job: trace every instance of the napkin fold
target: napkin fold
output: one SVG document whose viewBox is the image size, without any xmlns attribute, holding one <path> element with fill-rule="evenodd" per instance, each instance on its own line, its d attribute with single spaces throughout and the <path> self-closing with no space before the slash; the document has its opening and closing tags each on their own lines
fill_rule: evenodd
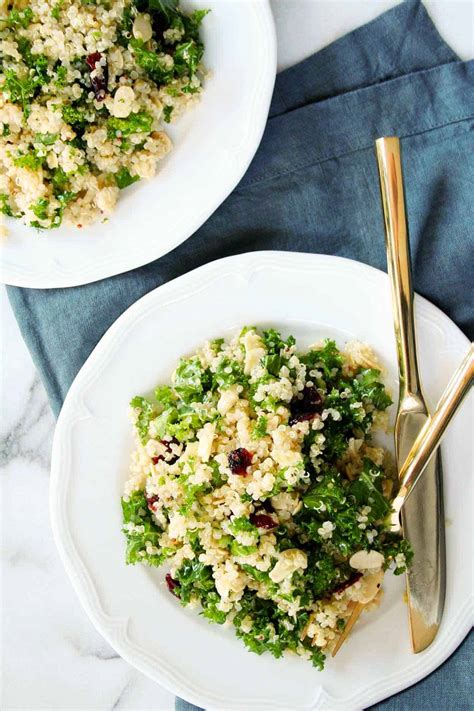
<svg viewBox="0 0 474 711">
<path fill-rule="evenodd" d="M 385 270 L 386 262 L 374 142 L 381 135 L 397 135 L 401 137 L 415 289 L 443 309 L 472 339 L 474 332 L 472 281 L 474 250 L 474 215 L 472 195 L 474 180 L 474 62 L 461 62 L 441 38 L 420 1 L 410 0 L 387 12 L 295 66 L 278 75 L 267 127 L 253 162 L 235 190 L 195 234 L 172 252 L 140 269 L 76 288 L 47 290 L 8 287 L 9 298 L 21 330 L 45 386 L 54 412 L 58 414 L 72 380 L 102 335 L 124 310 L 147 292 L 173 278 L 210 261 L 246 251 L 275 249 L 342 255 Z M 441 685 L 450 688 L 450 680 L 457 679 L 456 693 L 463 688 L 466 695 L 454 706 L 444 703 L 445 708 L 468 708 L 468 680 L 463 669 L 469 652 L 466 645 L 436 674 L 441 674 Z M 428 708 L 423 689 L 429 689 L 429 679 L 413 688 L 409 704 L 401 707 L 395 699 L 383 704 L 388 708 Z M 160 334 L 153 334 L 155 348 L 158 352 Z"/>
</svg>

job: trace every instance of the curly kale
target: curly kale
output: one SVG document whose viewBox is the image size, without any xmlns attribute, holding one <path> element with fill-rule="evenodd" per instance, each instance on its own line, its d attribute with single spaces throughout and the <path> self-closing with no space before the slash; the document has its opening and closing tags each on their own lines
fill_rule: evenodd
<svg viewBox="0 0 474 711">
<path fill-rule="evenodd" d="M 122 498 L 123 530 L 127 540 L 126 559 L 126 564 L 135 564 L 139 562 L 144 562 L 152 566 L 160 566 L 168 557 L 174 553 L 174 549 L 166 549 L 160 548 L 159 554 L 147 553 L 147 544 L 157 547 L 160 536 L 162 532 L 153 519 L 149 510 L 145 494 L 141 491 L 135 491 L 127 498 Z"/>
</svg>

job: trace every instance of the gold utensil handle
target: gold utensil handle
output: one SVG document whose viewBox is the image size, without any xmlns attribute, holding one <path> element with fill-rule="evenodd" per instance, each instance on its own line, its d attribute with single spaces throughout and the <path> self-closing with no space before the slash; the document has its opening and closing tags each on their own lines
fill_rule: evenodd
<svg viewBox="0 0 474 711">
<path fill-rule="evenodd" d="M 403 496 L 403 505 L 413 489 L 427 464 L 437 448 L 448 425 L 473 383 L 474 377 L 474 344 L 471 344 L 469 350 L 461 363 L 454 373 L 438 403 L 437 407 L 432 417 L 427 420 L 414 443 L 399 473 L 401 485 L 398 497 Z"/>
<path fill-rule="evenodd" d="M 392 295 L 400 374 L 400 396 L 402 397 L 408 393 L 417 395 L 420 389 L 416 354 L 413 309 L 413 297 L 408 230 L 404 199 L 403 179 L 400 150 L 400 140 L 396 137 L 384 137 L 376 140 L 376 148 L 385 225 L 388 270 L 391 277 Z"/>
</svg>

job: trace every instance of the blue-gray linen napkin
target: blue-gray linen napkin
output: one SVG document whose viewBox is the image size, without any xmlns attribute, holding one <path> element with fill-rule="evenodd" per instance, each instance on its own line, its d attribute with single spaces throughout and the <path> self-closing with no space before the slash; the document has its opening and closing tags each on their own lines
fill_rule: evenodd
<svg viewBox="0 0 474 711">
<path fill-rule="evenodd" d="M 401 4 L 295 66 L 278 75 L 266 130 L 253 162 L 236 189 L 196 233 L 176 249 L 145 267 L 105 280 L 75 288 L 50 290 L 8 288 L 9 297 L 23 335 L 46 388 L 54 412 L 58 414 L 72 380 L 102 335 L 123 311 L 140 297 L 165 282 L 217 258 L 248 251 L 272 249 L 342 255 L 385 270 L 386 264 L 378 181 L 373 142 L 381 135 L 399 135 L 402 145 L 415 289 L 444 310 L 471 338 L 474 334 L 472 283 L 474 252 L 473 188 L 474 184 L 474 62 L 461 62 L 438 33 L 421 3 L 415 0 Z M 472 656 L 472 641 L 470 637 L 442 667 L 415 686 L 373 708 L 396 709 L 469 709 L 473 698 L 469 663 Z M 167 334 L 149 334 L 156 350 Z M 178 699 L 177 707 L 184 710 L 190 706 Z"/>
</svg>

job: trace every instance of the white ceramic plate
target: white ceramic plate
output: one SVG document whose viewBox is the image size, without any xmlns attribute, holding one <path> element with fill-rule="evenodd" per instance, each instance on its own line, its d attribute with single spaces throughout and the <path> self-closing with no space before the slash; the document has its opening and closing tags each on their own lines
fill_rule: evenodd
<svg viewBox="0 0 474 711">
<path fill-rule="evenodd" d="M 174 248 L 197 230 L 234 188 L 245 172 L 259 144 L 265 126 L 276 73 L 276 43 L 272 16 L 267 0 L 182 0 L 183 7 L 204 7 L 212 9 L 203 24 L 202 34 L 205 45 L 204 62 L 211 73 L 199 104 L 168 129 L 175 148 L 160 165 L 158 175 L 151 181 L 141 181 L 122 192 L 116 210 L 108 223 L 95 225 L 83 230 L 62 227 L 51 231 L 39 231 L 21 224 L 19 220 L 7 218 L 9 237 L 0 244 L 0 281 L 13 285 L 38 288 L 68 287 L 91 282 L 123 272 L 150 262 Z"/>
<path fill-rule="evenodd" d="M 410 651 L 402 579 L 388 574 L 382 606 L 373 614 L 364 616 L 335 660 L 328 660 L 326 670 L 321 674 L 300 658 L 275 659 L 268 655 L 259 657 L 247 651 L 231 630 L 209 623 L 195 612 L 183 609 L 164 584 L 164 571 L 125 566 L 121 521 L 120 499 L 132 445 L 127 409 L 131 396 L 151 391 L 159 382 L 167 382 L 179 356 L 192 352 L 203 340 L 230 333 L 243 324 L 275 326 L 306 344 L 328 334 L 341 343 L 354 336 L 374 345 L 389 374 L 389 385 L 396 393 L 395 356 L 388 280 L 386 274 L 356 262 L 335 257 L 277 252 L 261 252 L 216 261 L 152 291 L 127 310 L 107 332 L 80 372 L 68 394 L 58 422 L 53 449 L 51 500 L 52 521 L 58 549 L 81 601 L 94 624 L 123 658 L 168 689 L 207 709 L 326 709 L 346 711 L 363 708 L 416 682 L 437 667 L 459 644 L 472 624 L 469 473 L 466 463 L 472 460 L 472 412 L 467 401 L 454 420 L 443 443 L 448 573 L 445 614 L 437 639 L 427 651 L 414 657 Z M 421 371 L 429 403 L 434 404 L 467 347 L 467 340 L 446 316 L 426 300 L 417 297 L 417 323 Z"/>
</svg>

